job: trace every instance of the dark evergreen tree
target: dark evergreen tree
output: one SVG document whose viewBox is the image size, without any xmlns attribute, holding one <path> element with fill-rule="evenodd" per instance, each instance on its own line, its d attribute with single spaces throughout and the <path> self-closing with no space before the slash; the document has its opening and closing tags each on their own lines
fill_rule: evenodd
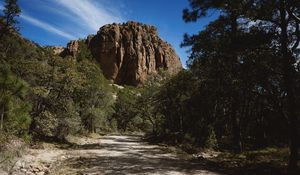
<svg viewBox="0 0 300 175">
<path fill-rule="evenodd" d="M 280 58 L 279 62 L 281 65 L 280 73 L 282 74 L 281 85 L 284 95 L 282 101 L 284 109 L 284 115 L 288 120 L 290 144 L 290 151 L 289 168 L 292 173 L 297 169 L 297 164 L 299 157 L 299 125 L 299 111 L 297 107 L 297 95 L 296 91 L 298 91 L 297 80 L 299 73 L 296 69 L 295 65 L 298 60 L 299 62 L 299 45 L 300 37 L 299 33 L 300 21 L 300 2 L 295 0 L 272 0 L 270 1 L 258 1 L 252 4 L 252 13 L 248 16 L 253 20 L 266 24 L 260 26 L 260 30 L 272 31 L 273 36 L 272 40 L 274 44 L 270 45 L 274 50 L 274 54 Z"/>
<path fill-rule="evenodd" d="M 222 104 L 229 104 L 222 109 L 229 109 L 228 117 L 232 119 L 232 134 L 236 145 L 241 149 L 246 127 L 243 123 L 247 123 L 252 118 L 249 118 L 249 111 L 258 112 L 254 118 L 259 117 L 264 120 L 267 119 L 266 111 L 272 112 L 278 112 L 276 121 L 284 122 L 286 117 L 289 130 L 290 146 L 290 155 L 289 168 L 293 173 L 297 166 L 299 141 L 299 133 L 298 129 L 299 119 L 299 112 L 296 107 L 298 98 L 296 94 L 297 88 L 297 77 L 299 76 L 295 66 L 296 61 L 299 60 L 299 2 L 291 0 L 254 1 L 242 0 L 215 1 L 195 0 L 190 0 L 191 9 L 184 9 L 183 16 L 186 22 L 196 21 L 216 10 L 219 14 L 219 18 L 211 23 L 205 30 L 194 36 L 185 36 L 184 46 L 192 46 L 189 64 L 192 71 L 198 77 L 206 77 L 216 82 L 219 82 L 217 86 L 221 91 L 213 93 L 220 95 L 218 99 L 226 99 Z M 256 104 L 259 100 L 261 104 L 258 111 L 251 109 L 251 104 Z M 270 105 L 272 109 L 267 109 L 264 105 Z M 218 72 L 222 73 L 213 77 Z M 277 126 L 276 122 L 272 125 Z"/>
<path fill-rule="evenodd" d="M 3 14 L 0 19 L 1 19 L 0 28 L 1 35 L 0 36 L 5 35 L 3 34 L 11 29 L 17 30 L 17 29 L 16 25 L 18 24 L 18 20 L 15 18 L 18 17 L 20 15 L 21 11 L 17 3 L 17 0 L 5 0 L 4 8 L 3 13 Z"/>
</svg>

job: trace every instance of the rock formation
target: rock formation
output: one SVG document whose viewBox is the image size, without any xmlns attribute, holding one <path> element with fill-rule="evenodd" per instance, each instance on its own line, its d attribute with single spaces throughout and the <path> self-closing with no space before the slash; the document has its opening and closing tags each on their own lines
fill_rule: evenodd
<svg viewBox="0 0 300 175">
<path fill-rule="evenodd" d="M 60 46 L 46 46 L 43 48 L 51 50 L 54 55 L 60 55 L 64 52 L 65 48 L 66 47 Z"/>
<path fill-rule="evenodd" d="M 77 40 L 74 40 L 70 41 L 67 45 L 67 53 L 65 53 L 74 57 L 76 56 L 76 54 L 79 50 L 79 41 Z"/>
<path fill-rule="evenodd" d="M 102 27 L 100 29 L 95 36 L 88 36 L 85 42 L 90 50 L 94 59 L 98 61 L 104 74 L 108 79 L 112 80 L 117 84 L 123 84 L 137 86 L 144 82 L 150 74 L 155 73 L 160 69 L 163 69 L 172 74 L 178 73 L 182 68 L 180 60 L 171 45 L 159 38 L 155 27 L 135 22 L 128 22 L 121 24 L 109 24 Z M 67 46 L 65 53 L 69 55 L 75 56 L 78 51 L 79 46 L 78 41 L 71 41 Z"/>
</svg>

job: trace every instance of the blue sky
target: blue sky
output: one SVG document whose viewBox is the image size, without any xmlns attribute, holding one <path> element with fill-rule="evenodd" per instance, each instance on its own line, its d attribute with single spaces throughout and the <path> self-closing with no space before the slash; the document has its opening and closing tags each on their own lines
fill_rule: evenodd
<svg viewBox="0 0 300 175">
<path fill-rule="evenodd" d="M 182 63 L 185 64 L 188 57 L 187 48 L 180 48 L 180 43 L 182 42 L 184 33 L 192 34 L 204 28 L 215 16 L 202 19 L 196 23 L 185 23 L 182 19 L 182 10 L 188 6 L 188 0 L 18 0 L 19 4 L 22 10 L 20 20 L 20 31 L 23 36 L 42 45 L 60 45 L 65 46 L 69 40 L 84 38 L 89 34 L 95 34 L 101 26 L 110 23 L 117 22 L 136 21 L 156 26 L 158 30 L 159 36 L 171 44 L 174 48 L 181 59 Z M 0 6 L 3 5 L 4 0 L 0 0 Z"/>
</svg>

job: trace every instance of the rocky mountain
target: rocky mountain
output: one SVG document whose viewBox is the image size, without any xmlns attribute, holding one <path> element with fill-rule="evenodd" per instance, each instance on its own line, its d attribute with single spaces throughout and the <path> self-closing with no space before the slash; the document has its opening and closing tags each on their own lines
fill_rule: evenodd
<svg viewBox="0 0 300 175">
<path fill-rule="evenodd" d="M 117 84 L 123 84 L 137 86 L 142 84 L 150 74 L 155 73 L 160 69 L 164 69 L 171 74 L 176 74 L 183 68 L 179 58 L 170 44 L 164 41 L 158 36 L 157 29 L 153 26 L 143 24 L 135 22 L 129 22 L 121 24 L 108 24 L 100 28 L 96 35 L 90 35 L 83 41 L 88 47 L 91 52 L 94 59 L 98 61 L 105 76 Z M 61 52 L 62 56 L 70 55 L 75 57 L 79 50 L 79 41 L 75 40 L 69 42 L 66 49 Z"/>
</svg>

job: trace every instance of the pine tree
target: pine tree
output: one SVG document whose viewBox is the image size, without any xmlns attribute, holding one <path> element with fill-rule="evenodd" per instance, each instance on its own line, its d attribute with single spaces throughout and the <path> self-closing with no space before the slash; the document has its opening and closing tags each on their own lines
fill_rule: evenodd
<svg viewBox="0 0 300 175">
<path fill-rule="evenodd" d="M 297 99 L 296 95 L 297 81 L 297 72 L 295 66 L 296 61 L 299 59 L 299 51 L 300 35 L 299 31 L 300 25 L 300 2 L 297 0 L 270 0 L 268 1 L 260 1 L 252 4 L 252 13 L 248 16 L 252 19 L 256 21 L 262 21 L 266 22 L 264 26 L 260 27 L 263 30 L 270 31 L 274 31 L 273 33 L 274 37 L 272 39 L 274 44 L 270 46 L 274 48 L 274 52 L 280 59 L 282 78 L 281 82 L 283 91 L 285 95 L 283 99 L 283 103 L 285 107 L 286 111 L 285 116 L 288 120 L 289 128 L 290 148 L 290 152 L 289 167 L 290 172 L 295 172 L 297 168 L 297 163 L 299 159 L 299 153 L 298 153 L 300 144 L 299 137 L 299 125 L 298 127 L 299 119 L 299 111 L 297 108 Z"/>
<path fill-rule="evenodd" d="M 5 3 L 3 12 L 3 16 L 1 16 L 1 20 L 3 24 L 1 25 L 0 26 L 0 30 L 1 34 L 0 36 L 4 35 L 3 34 L 11 29 L 18 30 L 16 26 L 18 24 L 18 20 L 15 18 L 18 17 L 20 15 L 21 11 L 17 3 L 17 0 L 5 0 Z"/>
<path fill-rule="evenodd" d="M 23 101 L 28 90 L 28 86 L 27 83 L 20 79 L 15 76 L 7 65 L 1 65 L 0 68 L 0 116 L 1 118 L 0 123 L 0 127 L 1 131 L 5 131 L 14 134 L 20 135 L 27 131 L 31 120 L 29 116 L 30 105 L 24 102 Z"/>
</svg>

